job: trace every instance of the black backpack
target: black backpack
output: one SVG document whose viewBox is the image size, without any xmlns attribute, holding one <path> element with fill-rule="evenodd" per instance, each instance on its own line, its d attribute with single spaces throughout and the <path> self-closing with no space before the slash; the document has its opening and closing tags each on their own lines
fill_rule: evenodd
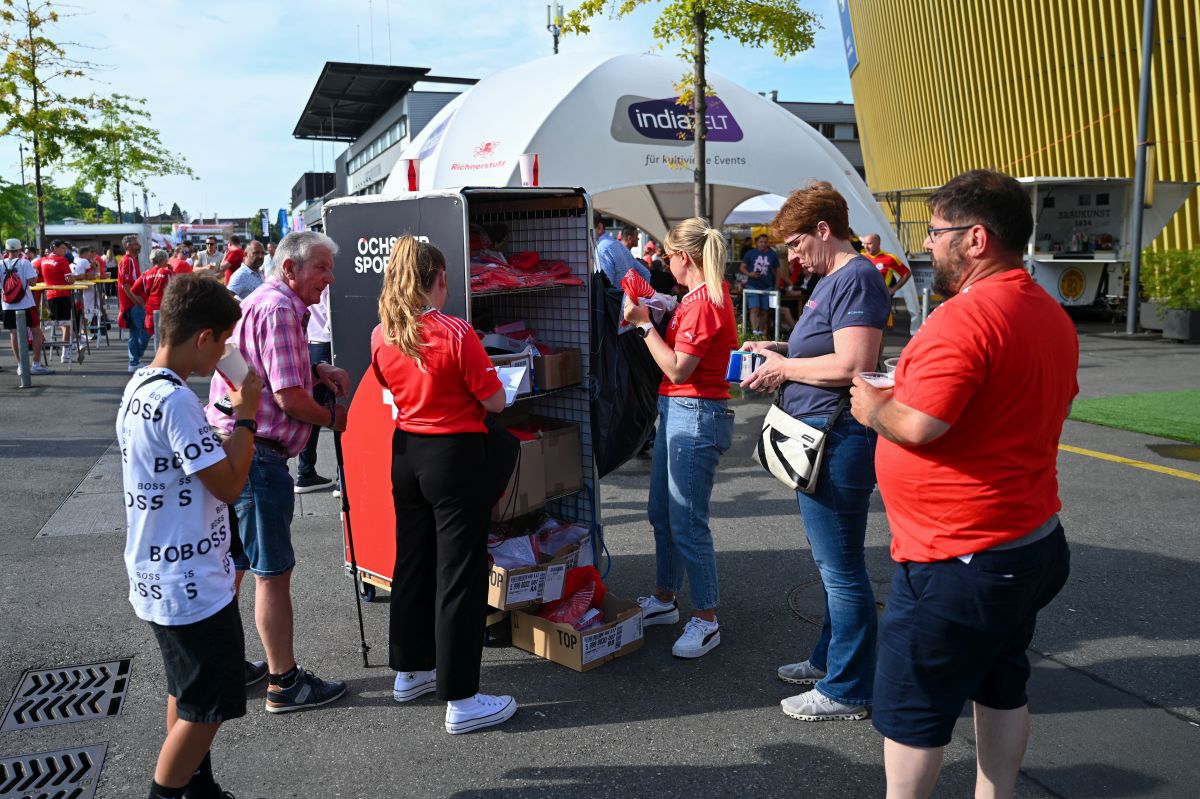
<svg viewBox="0 0 1200 799">
<path fill-rule="evenodd" d="M 26 295 L 26 284 L 18 269 L 22 259 L 4 260 L 3 285 L 3 301 L 11 305 L 22 302 Z"/>
</svg>

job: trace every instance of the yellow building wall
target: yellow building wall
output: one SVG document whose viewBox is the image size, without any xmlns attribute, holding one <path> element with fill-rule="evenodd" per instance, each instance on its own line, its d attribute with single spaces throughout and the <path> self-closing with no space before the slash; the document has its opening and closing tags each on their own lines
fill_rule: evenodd
<svg viewBox="0 0 1200 799">
<path fill-rule="evenodd" d="M 867 176 L 874 192 L 939 185 L 962 171 L 985 166 L 1019 176 L 1133 177 L 1141 55 L 1142 0 L 848 0 L 859 63 L 851 78 Z M 1159 0 L 1155 28 L 1150 129 L 1153 171 L 1158 180 L 1200 181 L 1200 0 Z M 1195 191 L 1154 243 L 1158 249 L 1200 248 L 1200 198 Z"/>
</svg>

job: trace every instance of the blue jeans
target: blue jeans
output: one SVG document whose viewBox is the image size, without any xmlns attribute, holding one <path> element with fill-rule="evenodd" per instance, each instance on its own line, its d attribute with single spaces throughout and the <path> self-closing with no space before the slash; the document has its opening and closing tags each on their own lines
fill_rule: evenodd
<svg viewBox="0 0 1200 799">
<path fill-rule="evenodd" d="M 269 447 L 256 443 L 246 486 L 234 506 L 244 550 L 243 556 L 234 559 L 237 570 L 248 569 L 258 576 L 271 577 L 286 573 L 294 567 L 295 559 L 290 532 L 295 502 L 294 485 L 285 456 Z"/>
<path fill-rule="evenodd" d="M 846 411 L 828 435 L 816 490 L 811 494 L 797 493 L 799 508 L 815 562 L 824 587 L 826 607 L 821 633 L 808 661 L 827 675 L 815 685 L 822 694 L 844 704 L 862 706 L 871 704 L 876 662 L 877 621 L 873 590 L 865 565 L 865 534 L 870 497 L 875 485 L 874 454 L 877 434 L 855 421 Z M 824 425 L 828 417 L 804 417 L 800 420 L 816 428 Z"/>
<path fill-rule="evenodd" d="M 693 610 L 715 609 L 720 604 L 714 547 L 709 522 L 709 506 L 718 459 L 731 446 L 734 418 L 725 401 L 659 396 L 660 421 L 655 442 L 648 509 L 648 517 L 654 531 L 656 550 L 656 581 L 659 588 L 676 593 L 682 588 L 685 573 L 690 586 Z"/>
<path fill-rule="evenodd" d="M 143 356 L 149 340 L 149 334 L 145 328 L 145 308 L 133 305 L 128 311 L 127 321 L 129 337 L 128 344 L 129 366 L 137 366 Z"/>
</svg>

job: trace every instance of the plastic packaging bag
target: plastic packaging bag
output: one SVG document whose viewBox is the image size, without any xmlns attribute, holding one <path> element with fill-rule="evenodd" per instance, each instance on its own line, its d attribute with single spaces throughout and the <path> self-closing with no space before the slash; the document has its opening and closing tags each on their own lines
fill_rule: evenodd
<svg viewBox="0 0 1200 799">
<path fill-rule="evenodd" d="M 489 535 L 488 546 L 488 554 L 496 565 L 506 569 L 512 569 L 537 565 L 539 558 L 536 537 L 532 535 L 521 536 L 521 537 L 501 539 Z"/>
</svg>

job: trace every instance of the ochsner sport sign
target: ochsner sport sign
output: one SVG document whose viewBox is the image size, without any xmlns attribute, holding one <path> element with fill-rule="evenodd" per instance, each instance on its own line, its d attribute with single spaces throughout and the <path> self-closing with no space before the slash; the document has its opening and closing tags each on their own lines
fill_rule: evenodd
<svg viewBox="0 0 1200 799">
<path fill-rule="evenodd" d="M 641 144 L 648 140 L 685 147 L 695 139 L 688 107 L 678 104 L 678 97 L 658 99 L 627 95 L 617 99 L 610 133 L 616 141 Z M 712 95 L 706 101 L 707 140 L 713 142 L 737 142 L 743 140 L 743 131 L 735 118 L 719 97 Z"/>
</svg>

